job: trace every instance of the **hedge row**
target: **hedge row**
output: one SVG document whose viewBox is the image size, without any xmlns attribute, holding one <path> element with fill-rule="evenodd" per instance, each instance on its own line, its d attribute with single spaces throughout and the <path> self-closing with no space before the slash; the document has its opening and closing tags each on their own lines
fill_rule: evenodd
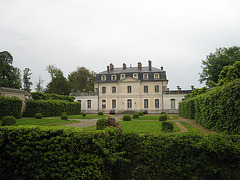
<svg viewBox="0 0 240 180">
<path fill-rule="evenodd" d="M 21 118 L 21 112 L 22 104 L 22 100 L 21 100 L 17 98 L 12 98 L 8 97 L 0 96 L 0 120 L 5 116 L 14 116 L 16 118 Z"/>
<path fill-rule="evenodd" d="M 26 102 L 26 109 L 23 115 L 23 116 L 28 117 L 35 117 L 33 116 L 37 113 L 42 113 L 44 117 L 55 116 L 59 116 L 64 112 L 65 112 L 69 115 L 76 114 L 80 114 L 81 112 L 81 103 L 79 102 L 71 102 L 59 100 L 31 100 Z"/>
<path fill-rule="evenodd" d="M 239 136 L 210 135 L 207 136 L 185 133 L 175 135 L 145 136 L 134 134 L 121 134 L 113 128 L 107 129 L 106 131 L 90 132 L 82 131 L 76 128 L 65 128 L 33 127 L 13 126 L 11 127 L 0 127 L 0 179 L 175 179 L 239 179 L 240 175 L 240 140 Z"/>
<path fill-rule="evenodd" d="M 210 91 L 204 94 L 196 96 L 196 97 L 185 100 L 179 104 L 179 111 L 181 116 L 188 118 L 194 118 L 197 122 L 210 129 L 217 130 L 215 131 L 231 134 L 240 134 L 240 79 L 233 81 L 222 86 L 217 87 Z"/>
<path fill-rule="evenodd" d="M 39 92 L 31 92 L 32 99 L 35 100 L 65 100 L 71 102 L 73 102 L 75 98 L 75 97 L 67 95 L 60 95 L 52 93 L 53 94 L 46 94 Z"/>
</svg>

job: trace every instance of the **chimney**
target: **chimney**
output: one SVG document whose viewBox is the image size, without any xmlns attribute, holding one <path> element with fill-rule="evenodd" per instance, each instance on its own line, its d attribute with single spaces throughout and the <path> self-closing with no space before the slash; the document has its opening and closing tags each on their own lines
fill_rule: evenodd
<svg viewBox="0 0 240 180">
<path fill-rule="evenodd" d="M 195 89 L 193 84 L 191 87 L 191 90 L 194 90 Z"/>
<path fill-rule="evenodd" d="M 140 62 L 138 62 L 138 69 L 142 69 L 142 63 Z"/>
<path fill-rule="evenodd" d="M 161 70 L 163 70 L 163 66 L 161 66 Z"/>
<path fill-rule="evenodd" d="M 180 92 L 181 90 L 180 86 L 177 86 L 177 88 Z"/>
<path fill-rule="evenodd" d="M 149 59 L 148 63 L 149 65 L 149 71 L 153 70 L 152 69 L 152 63 Z"/>
<path fill-rule="evenodd" d="M 107 66 L 107 72 L 109 72 L 110 68 L 109 70 L 109 66 Z"/>
<path fill-rule="evenodd" d="M 114 66 L 111 62 L 110 64 L 110 70 L 113 70 L 114 68 Z"/>
<path fill-rule="evenodd" d="M 127 64 L 123 63 L 123 70 L 125 70 L 127 66 L 125 65 Z"/>
</svg>

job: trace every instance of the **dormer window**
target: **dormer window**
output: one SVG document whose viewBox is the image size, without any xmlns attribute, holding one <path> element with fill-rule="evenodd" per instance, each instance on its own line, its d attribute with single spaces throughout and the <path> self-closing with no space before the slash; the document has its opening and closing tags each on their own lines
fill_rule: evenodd
<svg viewBox="0 0 240 180">
<path fill-rule="evenodd" d="M 155 74 L 154 75 L 154 79 L 159 79 L 159 74 L 157 73 Z"/>
<path fill-rule="evenodd" d="M 116 80 L 116 75 L 112 75 L 111 80 L 114 81 Z"/>
<path fill-rule="evenodd" d="M 101 81 L 106 81 L 106 75 L 102 75 L 101 77 Z"/>
<path fill-rule="evenodd" d="M 148 74 L 144 74 L 143 77 L 144 80 L 147 80 L 148 78 Z"/>
<path fill-rule="evenodd" d="M 121 79 L 123 79 L 125 78 L 125 74 L 121 74 L 120 78 L 121 76 Z"/>
<path fill-rule="evenodd" d="M 139 74 L 135 73 L 133 75 L 134 78 L 138 79 L 138 75 Z"/>
</svg>

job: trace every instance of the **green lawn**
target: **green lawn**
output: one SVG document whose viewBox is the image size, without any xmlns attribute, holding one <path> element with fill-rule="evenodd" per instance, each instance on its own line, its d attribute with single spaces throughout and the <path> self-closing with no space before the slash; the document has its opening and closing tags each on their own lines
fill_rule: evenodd
<svg viewBox="0 0 240 180">
<path fill-rule="evenodd" d="M 194 132 L 202 134 L 202 131 L 191 126 L 187 123 L 185 122 L 181 122 L 179 121 L 183 126 L 187 128 L 188 132 Z"/>
<path fill-rule="evenodd" d="M 80 121 L 75 121 L 73 120 L 69 121 L 69 120 L 53 119 L 16 119 L 16 125 L 35 125 L 50 126 L 58 126 L 64 124 L 68 124 L 78 122 Z"/>
<path fill-rule="evenodd" d="M 162 127 L 162 122 L 160 121 L 119 121 L 120 125 L 122 125 L 124 134 L 125 133 L 130 133 L 147 134 L 156 134 L 165 133 L 161 131 Z M 173 132 L 177 132 L 181 130 L 176 126 L 176 125 L 173 121 L 174 127 L 174 128 Z"/>
<path fill-rule="evenodd" d="M 143 116 L 139 116 L 139 118 L 137 119 L 131 119 L 134 120 L 159 120 L 159 116 L 161 115 L 145 115 Z M 178 118 L 175 116 L 174 115 L 171 119 L 170 116 L 167 116 L 167 119 L 170 120 L 170 119 L 173 120 Z"/>
</svg>

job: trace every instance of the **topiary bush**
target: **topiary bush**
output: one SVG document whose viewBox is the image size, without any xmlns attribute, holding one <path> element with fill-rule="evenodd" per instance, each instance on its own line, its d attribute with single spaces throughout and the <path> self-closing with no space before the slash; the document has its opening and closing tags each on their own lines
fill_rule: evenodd
<svg viewBox="0 0 240 180">
<path fill-rule="evenodd" d="M 167 112 L 163 111 L 162 110 L 161 115 L 166 114 L 166 113 Z"/>
<path fill-rule="evenodd" d="M 162 131 L 172 131 L 174 127 L 172 122 L 162 122 Z"/>
<path fill-rule="evenodd" d="M 103 115 L 103 113 L 104 112 L 100 111 L 99 110 L 98 115 Z"/>
<path fill-rule="evenodd" d="M 97 130 L 101 130 L 105 129 L 105 128 L 107 125 L 107 119 L 99 119 L 96 123 L 96 128 Z"/>
<path fill-rule="evenodd" d="M 139 118 L 139 114 L 138 113 L 134 113 L 132 117 L 134 119 L 138 119 Z"/>
<path fill-rule="evenodd" d="M 161 116 L 160 114 L 159 121 L 167 121 L 167 115 L 166 114 L 162 114 Z"/>
<path fill-rule="evenodd" d="M 131 116 L 129 114 L 125 114 L 123 117 L 123 121 L 131 121 Z"/>
<path fill-rule="evenodd" d="M 143 116 L 144 115 L 143 112 L 138 112 L 139 117 L 140 116 Z"/>
<path fill-rule="evenodd" d="M 34 117 L 36 118 L 34 119 L 42 119 L 43 117 L 44 116 L 40 113 L 36 113 Z"/>
<path fill-rule="evenodd" d="M 85 117 L 86 115 L 86 113 L 84 112 L 82 112 L 82 116 Z"/>
<path fill-rule="evenodd" d="M 7 126 L 16 124 L 16 120 L 15 117 L 11 116 L 5 116 L 2 120 L 2 124 L 1 122 L 2 126 Z"/>
<path fill-rule="evenodd" d="M 63 112 L 61 116 L 61 119 L 64 120 L 68 120 L 68 117 L 66 112 Z"/>
</svg>

